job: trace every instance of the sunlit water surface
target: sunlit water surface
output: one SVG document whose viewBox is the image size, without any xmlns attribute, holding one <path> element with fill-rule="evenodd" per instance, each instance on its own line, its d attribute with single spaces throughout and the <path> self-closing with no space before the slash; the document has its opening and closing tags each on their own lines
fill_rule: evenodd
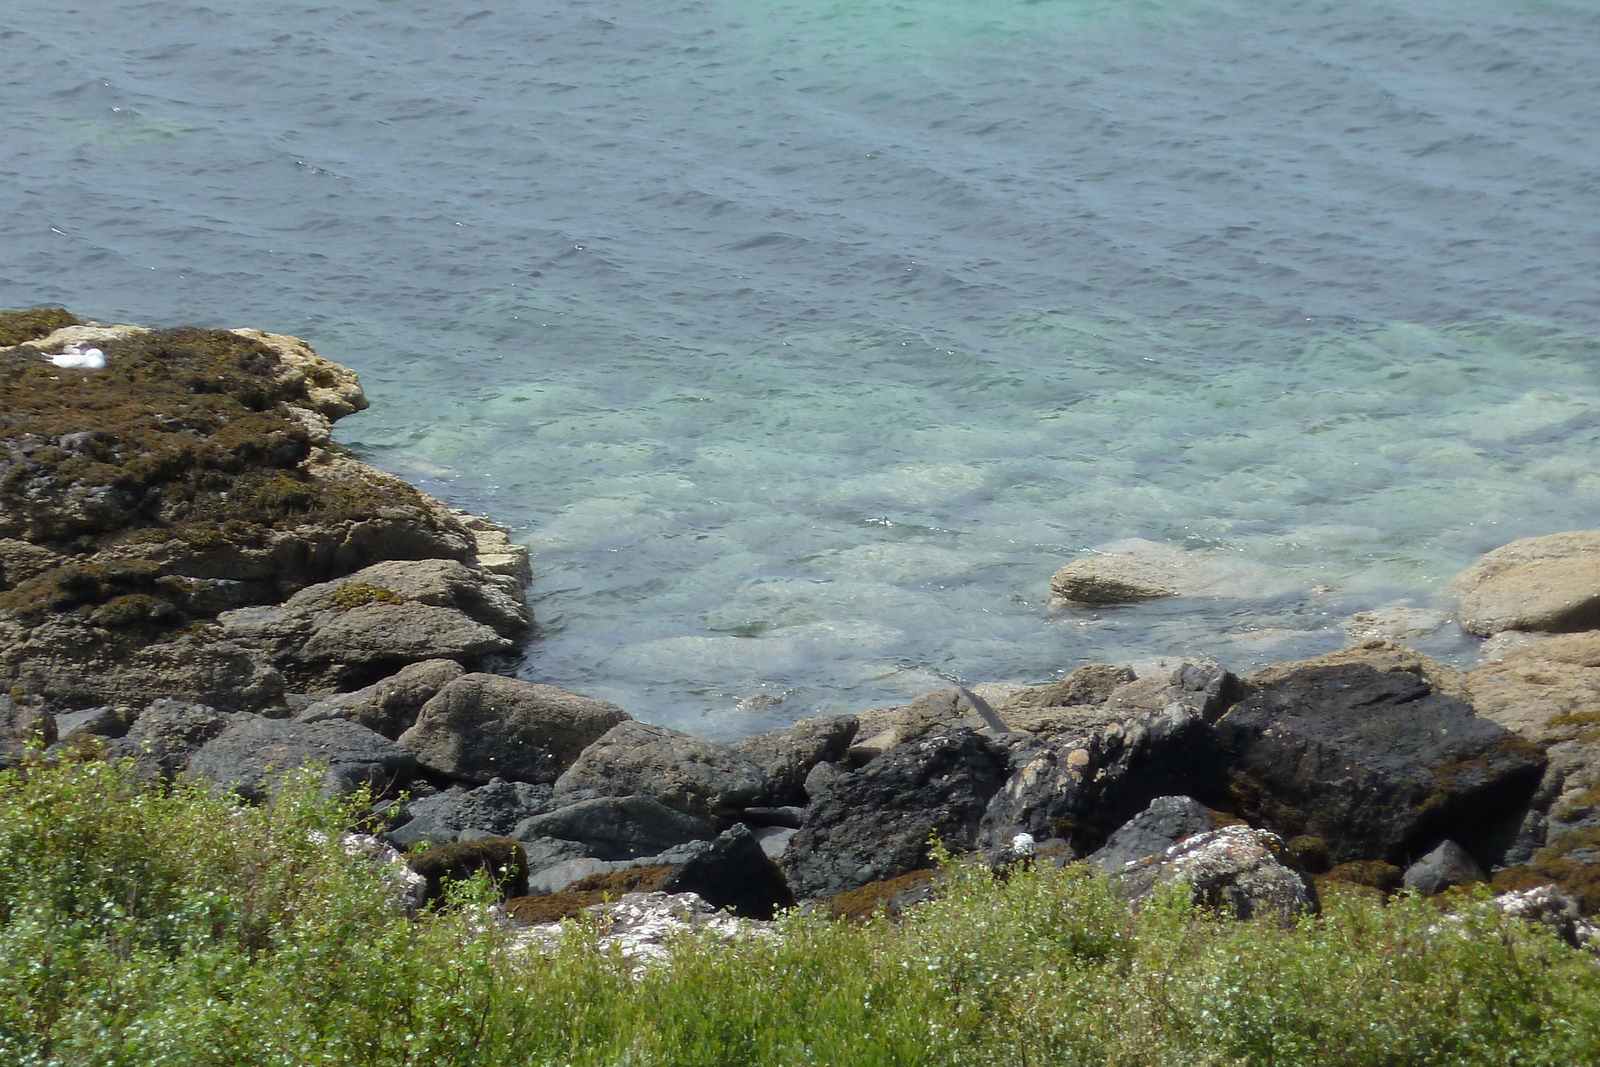
<svg viewBox="0 0 1600 1067">
<path fill-rule="evenodd" d="M 1595 525 L 1600 489 L 1600 7 L 1587 0 L 1200 0 L 1196 2 L 681 0 L 288 3 L 8 1 L 0 19 L 0 306 L 58 302 L 100 320 L 248 326 L 298 334 L 359 372 L 376 407 L 339 426 L 346 444 L 451 502 L 504 520 L 534 552 L 538 630 L 520 673 L 616 700 L 641 717 L 720 737 L 904 698 L 952 679 L 1039 681 L 1089 661 L 1204 652 L 1236 668 L 1337 647 L 1350 612 L 1390 604 L 1437 607 L 1443 582 L 1482 551 L 1518 536 Z M 1133 536 L 1221 553 L 1269 573 L 1242 597 L 1089 612 L 1049 606 L 1049 574 L 1093 545 Z M 1448 631 L 1422 644 L 1461 658 L 1470 645 Z"/>
</svg>

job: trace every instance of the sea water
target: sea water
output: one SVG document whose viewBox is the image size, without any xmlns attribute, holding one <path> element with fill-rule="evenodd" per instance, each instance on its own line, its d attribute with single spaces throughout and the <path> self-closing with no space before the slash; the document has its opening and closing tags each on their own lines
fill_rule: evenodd
<svg viewBox="0 0 1600 1067">
<path fill-rule="evenodd" d="M 896 702 L 949 681 L 1044 681 L 1086 662 L 1205 653 L 1237 669 L 1338 647 L 1351 612 L 1388 605 L 1440 607 L 1443 583 L 1483 551 L 1517 537 L 1597 524 L 1600 461 L 1600 7 L 1589 0 L 477 0 L 352 0 L 340 3 L 8 0 L 0 14 L 0 307 L 55 302 L 102 321 L 254 327 L 297 334 L 360 374 L 375 407 L 340 424 L 341 442 L 448 501 L 507 522 L 533 553 L 537 628 L 518 673 L 618 701 L 641 718 L 728 737 L 816 714 Z M 1238 595 L 1090 611 L 1049 604 L 1049 574 L 1093 547 L 1135 536 L 1238 564 Z M 1448 629 L 1422 643 L 1463 660 L 1472 645 Z"/>
</svg>

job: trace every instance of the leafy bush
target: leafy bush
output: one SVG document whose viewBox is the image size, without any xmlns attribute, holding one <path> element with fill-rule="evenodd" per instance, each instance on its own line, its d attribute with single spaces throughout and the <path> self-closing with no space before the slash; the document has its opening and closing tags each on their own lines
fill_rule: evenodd
<svg viewBox="0 0 1600 1067">
<path fill-rule="evenodd" d="M 676 944 L 669 963 L 643 971 L 598 949 L 597 928 L 577 922 L 554 955 L 508 952 L 506 931 L 481 919 L 494 890 L 483 875 L 451 889 L 460 907 L 409 919 L 394 909 L 386 873 L 337 844 L 359 803 L 320 798 L 314 774 L 294 781 L 256 809 L 194 786 L 154 791 L 118 764 L 33 762 L 0 776 L 0 1063 L 24 1065 L 624 1065 L 959 1065 L 1114 1064 L 1565 1065 L 1600 1061 L 1600 970 L 1591 958 L 1468 897 L 1452 916 L 1410 898 L 1386 907 L 1354 897 L 1296 926 L 1216 921 L 1170 895 L 1131 912 L 1103 880 L 1080 869 L 1022 872 L 999 884 L 981 871 L 952 865 L 940 899 L 913 909 L 897 925 L 878 919 L 858 925 L 790 912 L 771 927 L 776 935 L 726 944 L 690 936 Z"/>
</svg>

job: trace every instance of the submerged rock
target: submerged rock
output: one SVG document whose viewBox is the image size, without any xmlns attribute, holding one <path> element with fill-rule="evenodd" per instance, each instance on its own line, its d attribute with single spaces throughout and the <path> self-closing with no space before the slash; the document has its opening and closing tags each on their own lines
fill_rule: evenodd
<svg viewBox="0 0 1600 1067">
<path fill-rule="evenodd" d="M 1507 630 L 1569 632 L 1600 627 L 1600 531 L 1585 529 L 1519 540 L 1493 550 L 1451 581 L 1450 590 L 1459 598 L 1458 613 L 1464 629 L 1485 636 Z"/>
<path fill-rule="evenodd" d="M 1253 564 L 1223 553 L 1196 551 L 1136 537 L 1107 544 L 1056 571 L 1051 580 L 1051 594 L 1067 602 L 1095 606 L 1123 604 L 1179 596 L 1247 597 L 1282 591 L 1283 579 L 1264 566 Z"/>
</svg>

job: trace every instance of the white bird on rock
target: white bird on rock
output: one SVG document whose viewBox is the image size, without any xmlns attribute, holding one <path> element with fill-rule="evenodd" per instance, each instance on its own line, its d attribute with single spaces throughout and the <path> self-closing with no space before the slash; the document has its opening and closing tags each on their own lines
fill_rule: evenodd
<svg viewBox="0 0 1600 1067">
<path fill-rule="evenodd" d="M 67 369 L 102 370 L 106 365 L 106 359 L 102 350 L 94 347 L 87 347 L 82 343 L 68 343 L 60 354 L 48 354 L 44 357 L 57 367 Z"/>
</svg>

